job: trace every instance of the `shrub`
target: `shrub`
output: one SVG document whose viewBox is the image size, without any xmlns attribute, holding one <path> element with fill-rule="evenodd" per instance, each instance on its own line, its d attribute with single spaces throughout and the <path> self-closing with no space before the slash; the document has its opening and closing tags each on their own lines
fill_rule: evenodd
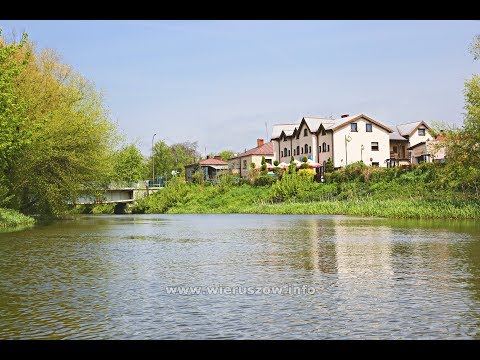
<svg viewBox="0 0 480 360">
<path fill-rule="evenodd" d="M 205 182 L 204 177 L 203 171 L 199 171 L 201 170 L 197 171 L 192 175 L 192 182 L 195 184 L 200 184 L 200 185 L 204 183 Z"/>
<path fill-rule="evenodd" d="M 274 166 L 278 166 L 279 165 L 279 161 L 277 160 L 274 161 Z"/>
<path fill-rule="evenodd" d="M 268 186 L 273 184 L 276 180 L 273 176 L 267 175 L 261 175 L 255 179 L 254 180 L 253 185 L 256 186 Z"/>
</svg>

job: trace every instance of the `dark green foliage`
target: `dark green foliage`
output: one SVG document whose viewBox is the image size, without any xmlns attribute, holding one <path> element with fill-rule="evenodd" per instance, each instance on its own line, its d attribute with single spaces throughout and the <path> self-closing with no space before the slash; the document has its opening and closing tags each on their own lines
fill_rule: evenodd
<svg viewBox="0 0 480 360">
<path fill-rule="evenodd" d="M 268 186 L 273 184 L 276 180 L 273 176 L 267 175 L 261 175 L 254 179 L 253 185 L 256 186 Z"/>
</svg>

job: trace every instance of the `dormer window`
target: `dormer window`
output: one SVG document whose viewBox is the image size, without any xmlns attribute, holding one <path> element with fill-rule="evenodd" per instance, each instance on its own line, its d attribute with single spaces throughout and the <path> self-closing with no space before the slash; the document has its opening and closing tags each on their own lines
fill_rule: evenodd
<svg viewBox="0 0 480 360">
<path fill-rule="evenodd" d="M 356 132 L 358 131 L 357 128 L 357 123 L 351 123 L 351 130 L 352 132 Z"/>
<path fill-rule="evenodd" d="M 421 136 L 425 136 L 425 128 L 419 128 L 418 131 L 418 135 Z"/>
<path fill-rule="evenodd" d="M 304 129 L 304 136 L 307 136 L 308 134 L 308 130 L 306 129 Z"/>
</svg>

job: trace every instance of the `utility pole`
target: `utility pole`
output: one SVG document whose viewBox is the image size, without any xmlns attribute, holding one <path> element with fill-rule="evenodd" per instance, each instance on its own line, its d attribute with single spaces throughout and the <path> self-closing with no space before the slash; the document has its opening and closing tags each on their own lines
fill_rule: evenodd
<svg viewBox="0 0 480 360">
<path fill-rule="evenodd" d="M 152 138 L 152 146 L 151 150 L 152 154 L 152 186 L 153 188 L 155 178 L 154 171 L 154 163 L 155 161 L 153 153 L 154 139 L 156 135 L 156 133 L 155 133 Z"/>
</svg>

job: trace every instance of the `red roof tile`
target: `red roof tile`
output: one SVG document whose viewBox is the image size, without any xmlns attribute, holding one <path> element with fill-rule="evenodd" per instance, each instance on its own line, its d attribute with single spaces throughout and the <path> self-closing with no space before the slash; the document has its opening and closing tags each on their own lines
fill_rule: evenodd
<svg viewBox="0 0 480 360">
<path fill-rule="evenodd" d="M 199 161 L 199 164 L 202 165 L 228 165 L 228 162 L 226 162 L 222 160 L 211 158 L 210 159 L 206 159 Z"/>
<path fill-rule="evenodd" d="M 269 142 L 259 147 L 256 147 L 246 151 L 247 152 L 242 153 L 235 157 L 242 157 L 250 155 L 273 155 L 273 142 Z"/>
</svg>

